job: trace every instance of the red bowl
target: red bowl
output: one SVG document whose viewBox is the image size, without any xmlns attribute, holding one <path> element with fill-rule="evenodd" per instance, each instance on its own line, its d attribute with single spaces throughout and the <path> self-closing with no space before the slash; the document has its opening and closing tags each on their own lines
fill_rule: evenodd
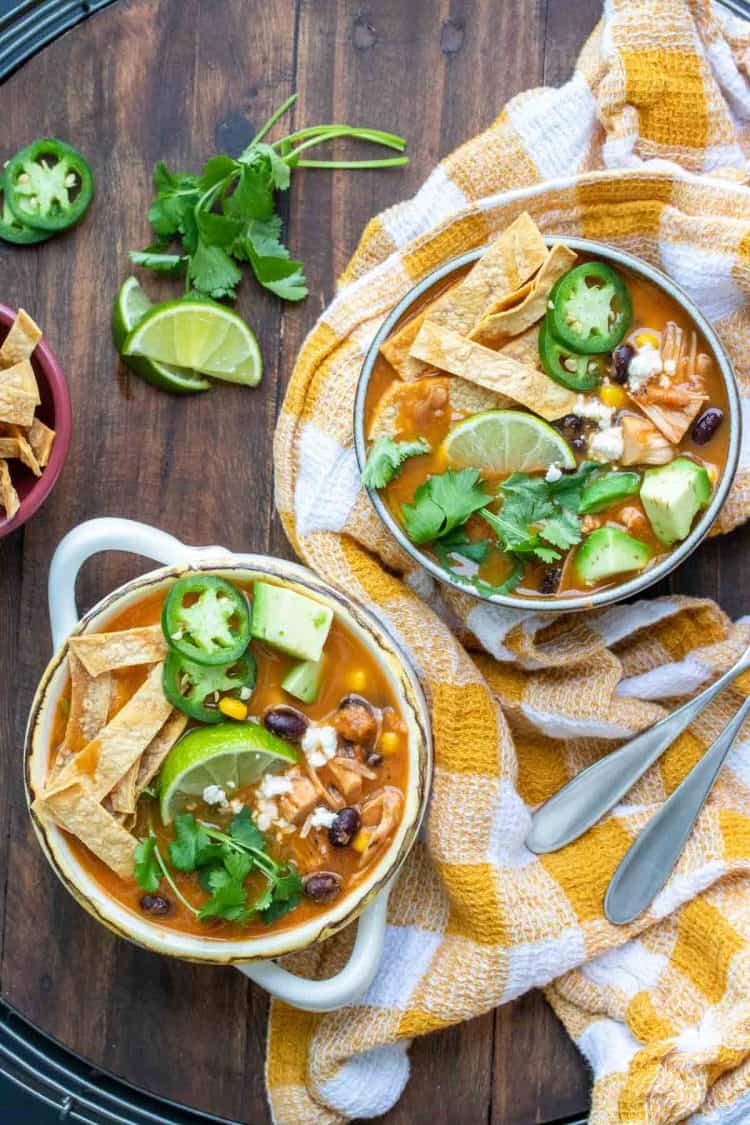
<svg viewBox="0 0 750 1125">
<path fill-rule="evenodd" d="M 38 382 L 41 402 L 36 411 L 36 416 L 57 433 L 49 461 L 39 478 L 17 460 L 9 462 L 12 480 L 19 496 L 20 506 L 13 519 L 6 519 L 0 510 L 0 538 L 19 528 L 33 516 L 53 489 L 63 467 L 70 445 L 72 426 L 71 404 L 65 377 L 56 357 L 42 336 L 32 356 L 32 363 Z M 0 303 L 0 345 L 4 339 L 17 314 Z"/>
</svg>

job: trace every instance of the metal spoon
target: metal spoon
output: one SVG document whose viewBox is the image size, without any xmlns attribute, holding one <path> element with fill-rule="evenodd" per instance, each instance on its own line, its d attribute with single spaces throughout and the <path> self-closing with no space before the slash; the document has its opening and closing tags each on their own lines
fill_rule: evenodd
<svg viewBox="0 0 750 1125">
<path fill-rule="evenodd" d="M 749 696 L 725 729 L 637 837 L 616 870 L 609 885 L 604 902 L 605 915 L 612 923 L 621 925 L 633 920 L 647 908 L 662 888 L 680 856 L 723 763 L 750 709 Z"/>
<path fill-rule="evenodd" d="M 554 851 L 577 839 L 623 798 L 636 782 L 678 736 L 716 696 L 741 673 L 750 667 L 750 646 L 736 663 L 713 683 L 681 707 L 580 773 L 542 806 L 533 817 L 525 845 L 532 851 L 538 854 Z"/>
</svg>

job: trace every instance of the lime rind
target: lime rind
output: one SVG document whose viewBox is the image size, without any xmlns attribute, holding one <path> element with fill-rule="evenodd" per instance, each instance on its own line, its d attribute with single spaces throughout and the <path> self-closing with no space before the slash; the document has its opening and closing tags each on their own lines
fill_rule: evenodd
<svg viewBox="0 0 750 1125">
<path fill-rule="evenodd" d="M 494 410 L 473 415 L 454 426 L 443 441 L 442 450 L 447 461 L 454 467 L 473 467 L 489 472 L 506 474 L 517 471 L 534 472 L 548 469 L 553 463 L 562 468 L 575 468 L 576 463 L 573 451 L 559 432 L 546 422 L 529 413 L 509 410 Z"/>
<path fill-rule="evenodd" d="M 192 394 L 210 389 L 211 383 L 193 370 L 163 363 L 139 356 L 130 356 L 123 354 L 126 340 L 129 334 L 152 308 L 152 303 L 132 274 L 123 284 L 118 292 L 113 309 L 112 320 L 112 334 L 116 349 L 128 368 L 152 385 L 175 394 Z"/>
</svg>

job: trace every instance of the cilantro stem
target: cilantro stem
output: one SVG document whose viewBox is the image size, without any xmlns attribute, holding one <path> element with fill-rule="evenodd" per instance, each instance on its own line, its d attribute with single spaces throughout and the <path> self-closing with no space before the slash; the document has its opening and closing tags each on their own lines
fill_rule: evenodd
<svg viewBox="0 0 750 1125">
<path fill-rule="evenodd" d="M 310 147 L 320 143 L 341 137 L 348 137 L 368 141 L 403 152 L 406 146 L 406 139 L 397 135 L 366 127 L 356 127 L 345 125 L 326 125 L 300 130 L 278 141 L 273 143 L 272 147 L 283 147 L 285 158 L 293 145 L 298 142 L 305 142 L 296 148 L 293 152 L 300 152 L 304 148 Z"/>
<path fill-rule="evenodd" d="M 169 871 L 159 849 L 158 843 L 154 844 L 154 854 L 160 867 L 164 877 L 178 900 L 197 918 L 200 912 L 192 906 L 181 893 Z M 155 834 L 151 833 L 152 837 L 156 840 Z"/>
<path fill-rule="evenodd" d="M 260 870 L 270 879 L 275 878 L 278 871 L 278 865 L 266 854 L 239 841 L 218 829 L 212 827 L 201 821 L 201 826 L 208 836 L 238 851 L 251 856 Z"/>
<path fill-rule="evenodd" d="M 295 92 L 278 108 L 256 134 L 246 149 L 251 148 L 265 137 L 275 123 L 279 120 L 296 101 L 299 94 Z"/>
<path fill-rule="evenodd" d="M 302 160 L 293 165 L 300 168 L 339 169 L 370 169 L 402 166 L 409 163 L 409 157 L 403 156 L 401 157 L 371 160 L 353 161 L 330 161 Z"/>
</svg>

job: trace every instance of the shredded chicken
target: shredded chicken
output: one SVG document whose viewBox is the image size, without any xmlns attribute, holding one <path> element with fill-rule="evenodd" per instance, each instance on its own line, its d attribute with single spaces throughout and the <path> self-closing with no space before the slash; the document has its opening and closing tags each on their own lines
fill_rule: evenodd
<svg viewBox="0 0 750 1125">
<path fill-rule="evenodd" d="M 674 449 L 670 443 L 656 426 L 646 418 L 625 414 L 620 419 L 623 435 L 623 453 L 619 459 L 622 466 L 641 464 L 658 465 L 669 463 L 674 457 Z"/>
<path fill-rule="evenodd" d="M 387 846 L 401 819 L 404 801 L 402 793 L 394 787 L 387 787 L 368 797 L 362 805 L 361 818 L 362 829 L 368 832 L 367 844 L 359 863 L 360 868 L 370 864 Z"/>
<path fill-rule="evenodd" d="M 675 444 L 679 442 L 700 410 L 705 400 L 704 378 L 711 366 L 711 359 L 698 351 L 697 334 L 693 330 L 688 339 L 684 330 L 673 322 L 668 322 L 661 339 L 661 355 L 664 374 L 659 380 L 650 380 L 639 388 L 631 392 L 631 398 L 670 442 Z"/>
<path fill-rule="evenodd" d="M 379 724 L 379 718 L 374 709 L 365 700 L 361 700 L 352 695 L 343 701 L 332 721 L 334 726 L 340 735 L 349 742 L 370 744 L 376 740 Z"/>
<path fill-rule="evenodd" d="M 291 790 L 280 797 L 280 811 L 283 818 L 291 823 L 298 824 L 303 821 L 317 804 L 319 799 L 319 794 L 311 779 L 303 774 L 299 767 L 295 767 L 285 775 L 292 785 Z"/>
<path fill-rule="evenodd" d="M 628 532 L 636 534 L 648 530 L 648 521 L 643 511 L 634 506 L 627 506 L 618 512 L 616 518 L 618 522 L 622 523 Z"/>
<path fill-rule="evenodd" d="M 326 770 L 337 789 L 343 796 L 349 804 L 357 803 L 362 792 L 362 776 L 356 771 L 351 768 L 355 760 L 342 757 L 336 757 L 327 764 Z"/>
<path fill-rule="evenodd" d="M 583 534 L 588 534 L 602 526 L 604 522 L 604 517 L 600 515 L 584 515 L 581 520 L 581 530 Z"/>
<path fill-rule="evenodd" d="M 684 385 L 666 388 L 652 387 L 643 388 L 645 393 L 631 396 L 633 400 L 661 432 L 668 441 L 677 444 L 682 438 L 701 409 L 707 397 L 703 394 L 689 389 Z"/>
</svg>

